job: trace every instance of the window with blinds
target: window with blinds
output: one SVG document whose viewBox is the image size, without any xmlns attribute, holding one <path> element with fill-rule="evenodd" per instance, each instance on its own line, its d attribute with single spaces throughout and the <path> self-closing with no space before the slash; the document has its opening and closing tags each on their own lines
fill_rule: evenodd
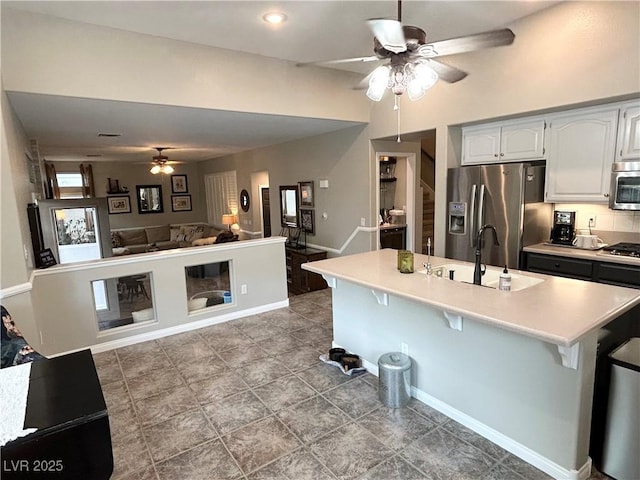
<svg viewBox="0 0 640 480">
<path fill-rule="evenodd" d="M 236 171 L 230 171 L 211 174 L 205 176 L 205 187 L 208 224 L 222 228 L 226 228 L 222 223 L 222 216 L 225 214 L 232 214 L 237 215 L 238 211 L 238 197 L 237 190 Z"/>
<path fill-rule="evenodd" d="M 83 198 L 83 188 L 82 175 L 79 173 L 56 173 L 56 176 L 60 194 L 59 198 L 65 199 L 66 198 Z"/>
</svg>

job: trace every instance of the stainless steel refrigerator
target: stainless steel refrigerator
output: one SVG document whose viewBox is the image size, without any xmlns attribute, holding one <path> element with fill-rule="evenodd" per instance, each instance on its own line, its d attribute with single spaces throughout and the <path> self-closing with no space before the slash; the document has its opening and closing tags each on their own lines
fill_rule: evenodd
<svg viewBox="0 0 640 480">
<path fill-rule="evenodd" d="M 473 262 L 478 230 L 487 223 L 495 227 L 500 245 L 495 246 L 490 232 L 486 232 L 482 247 L 482 262 L 488 265 L 501 266 L 506 265 L 510 268 L 521 268 L 521 249 L 528 245 L 548 241 L 552 222 L 552 204 L 544 204 L 544 190 L 545 166 L 519 163 L 509 163 L 480 166 L 468 166 L 449 169 L 447 179 L 447 229 L 445 255 L 449 258 Z"/>
</svg>

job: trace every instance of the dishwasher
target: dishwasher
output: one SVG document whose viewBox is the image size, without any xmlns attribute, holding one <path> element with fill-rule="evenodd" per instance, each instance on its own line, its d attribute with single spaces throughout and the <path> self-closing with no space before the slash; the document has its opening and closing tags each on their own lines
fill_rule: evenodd
<svg viewBox="0 0 640 480">
<path fill-rule="evenodd" d="M 611 374 L 607 417 L 605 428 L 602 468 L 602 472 L 619 480 L 640 478 L 640 421 L 640 353 L 640 338 L 633 337 L 609 354 L 611 365 Z"/>
</svg>

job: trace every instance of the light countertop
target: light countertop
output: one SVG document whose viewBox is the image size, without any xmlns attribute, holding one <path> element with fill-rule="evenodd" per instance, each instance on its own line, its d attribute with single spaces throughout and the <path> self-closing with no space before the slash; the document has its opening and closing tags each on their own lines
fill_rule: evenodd
<svg viewBox="0 0 640 480">
<path fill-rule="evenodd" d="M 570 347 L 593 330 L 603 326 L 633 307 L 640 304 L 640 290 L 514 270 L 515 274 L 543 279 L 541 283 L 522 290 L 505 292 L 494 289 L 416 273 L 428 259 L 426 255 L 414 254 L 415 274 L 402 274 L 397 269 L 397 251 L 390 249 L 333 258 L 303 264 L 303 269 L 338 279 L 336 288 L 340 287 L 341 279 L 383 293 L 404 298 L 471 319 L 542 340 L 550 343 Z M 449 263 L 468 265 L 472 264 L 439 257 L 431 256 L 432 267 Z"/>
<path fill-rule="evenodd" d="M 605 251 L 601 250 L 587 250 L 574 247 L 549 245 L 542 243 L 541 243 L 522 248 L 525 252 L 529 252 L 573 258 L 579 258 L 594 261 L 640 266 L 640 258 L 636 258 L 627 256 L 612 255 Z"/>
<path fill-rule="evenodd" d="M 406 224 L 398 224 L 384 223 L 380 225 L 379 224 L 379 229 L 382 230 L 392 229 L 399 228 L 406 228 Z"/>
</svg>

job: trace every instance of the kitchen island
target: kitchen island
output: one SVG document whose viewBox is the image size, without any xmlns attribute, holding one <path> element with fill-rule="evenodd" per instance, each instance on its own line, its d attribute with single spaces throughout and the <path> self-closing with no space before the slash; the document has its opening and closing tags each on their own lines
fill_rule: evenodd
<svg viewBox="0 0 640 480">
<path fill-rule="evenodd" d="M 631 289 L 525 272 L 511 272 L 542 281 L 519 291 L 505 292 L 422 273 L 402 274 L 397 270 L 396 251 L 386 249 L 305 264 L 303 268 L 323 275 L 332 289 L 334 344 L 362 356 L 368 370 L 377 375 L 377 358 L 386 352 L 406 350 L 412 359 L 412 395 L 496 443 L 556 478 L 588 478 L 591 467 L 588 450 L 595 364 L 599 329 L 640 303 L 640 291 Z M 452 263 L 469 268 L 468 263 L 431 257 L 432 267 Z M 427 257 L 415 253 L 415 269 L 420 270 Z"/>
</svg>

